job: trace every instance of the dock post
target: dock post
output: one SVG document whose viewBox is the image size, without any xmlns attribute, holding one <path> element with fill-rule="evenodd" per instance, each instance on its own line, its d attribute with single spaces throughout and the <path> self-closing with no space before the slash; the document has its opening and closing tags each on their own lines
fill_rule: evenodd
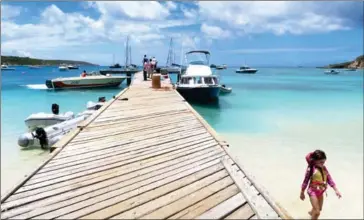
<svg viewBox="0 0 364 220">
<path fill-rule="evenodd" d="M 132 76 L 131 78 L 132 74 L 129 72 L 125 75 L 127 75 L 127 86 L 130 86 L 131 82 L 131 80 Z"/>
</svg>

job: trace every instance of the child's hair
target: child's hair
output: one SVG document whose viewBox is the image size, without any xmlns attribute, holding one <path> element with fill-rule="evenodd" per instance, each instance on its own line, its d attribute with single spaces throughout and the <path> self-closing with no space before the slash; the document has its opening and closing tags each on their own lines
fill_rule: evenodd
<svg viewBox="0 0 364 220">
<path fill-rule="evenodd" d="M 316 150 L 310 155 L 310 159 L 311 163 L 318 160 L 327 159 L 326 156 L 325 152 L 320 150 Z"/>
<path fill-rule="evenodd" d="M 314 162 L 320 160 L 327 159 L 325 152 L 320 150 L 316 150 L 310 154 L 309 159 L 310 174 L 310 178 L 313 174 Z M 321 168 L 319 170 L 321 173 L 323 177 L 323 172 Z"/>
</svg>

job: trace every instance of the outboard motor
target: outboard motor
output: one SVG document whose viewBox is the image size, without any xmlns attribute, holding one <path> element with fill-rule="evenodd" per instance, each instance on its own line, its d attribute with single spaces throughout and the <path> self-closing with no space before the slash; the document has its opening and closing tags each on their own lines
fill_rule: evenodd
<svg viewBox="0 0 364 220">
<path fill-rule="evenodd" d="M 58 115 L 59 113 L 59 105 L 54 103 L 53 105 L 52 103 L 52 113 Z"/>
</svg>

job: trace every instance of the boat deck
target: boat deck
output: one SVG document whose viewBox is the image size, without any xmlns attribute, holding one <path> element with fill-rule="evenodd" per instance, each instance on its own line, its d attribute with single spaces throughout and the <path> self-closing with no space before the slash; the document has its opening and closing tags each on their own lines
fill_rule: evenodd
<svg viewBox="0 0 364 220">
<path fill-rule="evenodd" d="M 133 219 L 137 218 L 150 219 L 193 219 L 259 219 L 264 218 L 284 219 L 291 218 L 269 196 L 266 191 L 259 187 L 228 149 L 228 144 L 220 139 L 215 132 L 202 118 L 172 87 L 169 81 L 162 81 L 162 89 L 151 89 L 151 81 L 143 81 L 140 71 L 135 76 L 131 86 L 120 93 L 113 99 L 108 102 L 86 121 L 82 123 L 72 132 L 68 134 L 55 145 L 55 149 L 43 164 L 1 199 L 1 219 L 24 219 L 32 218 L 41 219 L 107 219 Z"/>
</svg>

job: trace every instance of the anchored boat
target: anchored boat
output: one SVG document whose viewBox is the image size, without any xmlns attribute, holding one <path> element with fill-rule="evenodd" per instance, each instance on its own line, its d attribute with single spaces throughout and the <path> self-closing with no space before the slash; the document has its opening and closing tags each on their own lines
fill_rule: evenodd
<svg viewBox="0 0 364 220">
<path fill-rule="evenodd" d="M 187 70 L 186 68 L 185 73 L 181 75 L 179 80 L 176 85 L 177 90 L 185 99 L 202 101 L 204 102 L 215 101 L 218 99 L 221 87 L 218 82 L 218 77 L 212 73 L 209 63 L 210 52 L 201 50 L 197 50 L 186 53 L 186 60 L 188 63 Z M 198 60 L 194 59 L 198 58 Z"/>
<path fill-rule="evenodd" d="M 53 89 L 73 89 L 86 88 L 107 87 L 116 87 L 120 85 L 125 79 L 127 77 L 121 76 L 110 76 L 109 74 L 105 75 L 97 74 L 93 74 L 91 75 L 87 75 L 84 77 L 76 77 L 58 78 L 50 80 L 46 80 L 45 84 L 48 88 Z"/>
<path fill-rule="evenodd" d="M 236 73 L 244 73 L 253 74 L 257 72 L 259 70 L 251 68 L 248 66 L 243 66 L 236 70 Z"/>
</svg>

